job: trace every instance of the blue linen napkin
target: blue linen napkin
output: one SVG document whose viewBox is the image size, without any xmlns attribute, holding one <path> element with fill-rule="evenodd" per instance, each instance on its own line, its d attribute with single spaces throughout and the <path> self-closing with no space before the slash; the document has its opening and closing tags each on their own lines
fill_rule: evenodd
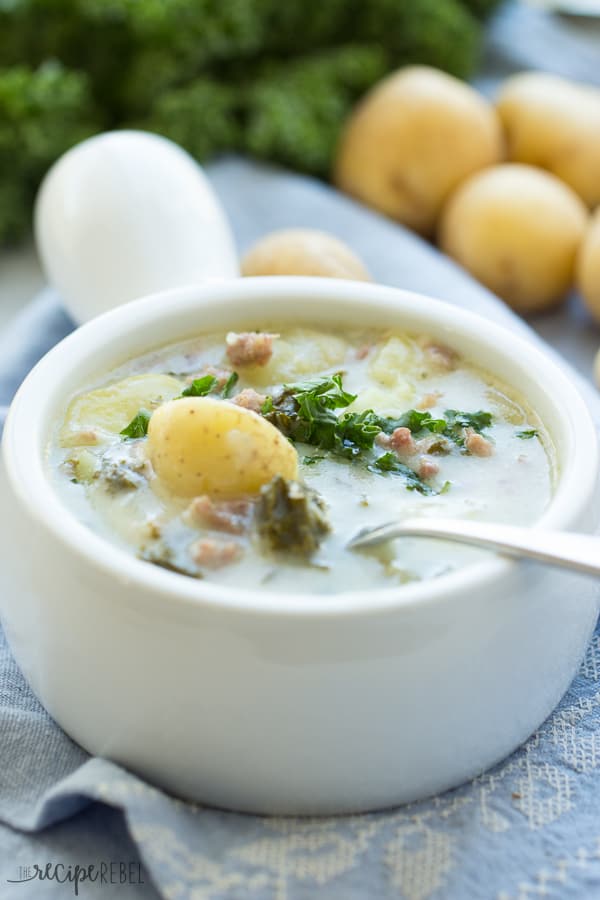
<svg viewBox="0 0 600 900">
<path fill-rule="evenodd" d="M 167 898 L 171 900 L 347 900 L 458 900 L 469 899 L 600 898 L 600 631 L 596 632 L 576 680 L 555 712 L 527 744 L 498 766 L 466 785 L 428 801 L 377 814 L 318 819 L 268 818 L 221 812 L 176 800 L 108 761 L 90 757 L 58 728 L 33 696 L 12 659 L 0 629 L 0 899 L 29 900 L 71 897 L 76 866 L 95 866 L 96 881 L 77 884 L 80 898 Z M 229 159 L 210 168 L 210 177 L 230 216 L 242 252 L 256 237 L 276 227 L 305 226 L 327 228 L 353 246 L 363 257 L 377 281 L 437 295 L 451 303 L 477 311 L 538 341 L 535 335 L 490 294 L 422 240 L 309 179 Z M 510 3 L 499 14 L 490 33 L 485 73 L 478 83 L 487 90 L 500 73 L 537 65 L 600 84 L 598 32 L 582 37 L 566 24 Z M 21 379 L 42 354 L 73 327 L 53 293 L 48 290 L 30 304 L 0 339 L 0 418 Z M 562 347 L 564 320 L 559 315 L 547 318 L 543 331 Z M 593 389 L 581 383 L 595 418 L 600 425 L 600 404 Z M 11 590 L 0 567 L 0 591 Z M 578 340 L 598 341 L 581 329 Z"/>
</svg>

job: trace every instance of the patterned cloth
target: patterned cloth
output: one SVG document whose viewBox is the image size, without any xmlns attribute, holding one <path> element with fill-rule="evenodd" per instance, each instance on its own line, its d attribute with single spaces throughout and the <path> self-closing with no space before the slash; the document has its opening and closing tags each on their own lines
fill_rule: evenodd
<svg viewBox="0 0 600 900">
<path fill-rule="evenodd" d="M 88 756 L 60 730 L 34 698 L 11 657 L 0 630 L 0 898 L 10 900 L 71 897 L 74 885 L 36 879 L 34 865 L 64 878 L 66 872 L 53 866 L 114 865 L 104 882 L 79 884 L 79 897 L 164 898 L 171 900 L 388 900 L 427 900 L 569 898 L 600 898 L 600 631 L 596 634 L 577 677 L 558 709 L 522 749 L 476 781 L 428 801 L 382 813 L 322 819 L 266 818 L 216 811 L 173 799 L 110 762 Z M 377 281 L 432 293 L 448 301 L 477 311 L 538 341 L 535 335 L 491 295 L 420 239 L 311 180 L 230 159 L 211 168 L 211 178 L 232 220 L 241 250 L 267 230 L 287 226 L 326 227 L 360 251 Z M 21 379 L 40 356 L 73 327 L 49 290 L 32 303 L 0 339 L 0 404 L 7 404 Z M 522 10 L 500 16 L 490 43 L 493 58 L 504 43 L 515 49 L 512 65 L 522 66 L 523 41 L 511 41 L 531 14 Z M 599 424 L 600 404 L 592 390 L 581 384 Z M 549 327 L 553 339 L 565 325 L 557 315 Z M 0 591 L 11 591 L 0 570 Z M 576 61 L 581 68 L 586 58 L 582 50 Z"/>
</svg>

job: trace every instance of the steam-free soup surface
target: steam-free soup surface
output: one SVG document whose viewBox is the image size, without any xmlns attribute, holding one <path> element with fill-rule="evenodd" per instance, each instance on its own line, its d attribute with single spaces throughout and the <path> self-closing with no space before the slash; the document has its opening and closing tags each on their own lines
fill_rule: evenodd
<svg viewBox="0 0 600 900">
<path fill-rule="evenodd" d="M 481 552 L 438 541 L 404 539 L 369 553 L 346 550 L 346 544 L 360 528 L 410 516 L 445 516 L 523 524 L 535 522 L 549 502 L 554 474 L 553 449 L 543 424 L 525 402 L 484 371 L 427 336 L 359 330 L 335 333 L 313 329 L 288 327 L 268 331 L 202 335 L 128 361 L 70 400 L 48 451 L 55 482 L 67 505 L 92 529 L 142 559 L 185 575 L 249 589 L 325 593 L 375 589 L 438 576 L 480 558 Z"/>
</svg>

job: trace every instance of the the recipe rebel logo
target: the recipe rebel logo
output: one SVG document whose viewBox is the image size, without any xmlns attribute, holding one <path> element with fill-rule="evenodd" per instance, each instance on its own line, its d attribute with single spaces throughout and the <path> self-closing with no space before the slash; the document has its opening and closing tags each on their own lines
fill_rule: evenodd
<svg viewBox="0 0 600 900">
<path fill-rule="evenodd" d="M 37 881 L 41 882 L 48 881 L 72 886 L 74 896 L 79 896 L 80 886 L 84 884 L 119 885 L 144 884 L 142 868 L 140 862 L 128 861 L 102 861 L 86 865 L 54 863 L 34 864 L 18 867 L 16 878 L 7 878 L 7 883 L 19 884 Z"/>
</svg>

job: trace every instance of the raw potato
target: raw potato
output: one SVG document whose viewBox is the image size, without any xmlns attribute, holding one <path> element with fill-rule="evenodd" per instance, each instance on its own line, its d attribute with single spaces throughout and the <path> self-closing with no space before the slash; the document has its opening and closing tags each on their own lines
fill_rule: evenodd
<svg viewBox="0 0 600 900">
<path fill-rule="evenodd" d="M 158 478 L 170 492 L 178 496 L 191 497 L 204 494 L 224 498 L 256 493 L 277 474 L 293 480 L 297 475 L 298 456 L 291 443 L 272 425 L 258 414 L 225 401 L 204 397 L 191 397 L 171 401 L 158 408 L 151 417 L 148 432 L 148 454 Z"/>
<path fill-rule="evenodd" d="M 585 231 L 588 212 L 579 197 L 569 188 L 549 173 L 525 165 L 505 164 L 474 175 L 459 187 L 450 199 L 442 215 L 439 234 L 441 247 L 482 282 L 520 313 L 531 313 L 546 310 L 561 300 L 572 284 L 577 250 Z"/>
<path fill-rule="evenodd" d="M 538 166 L 552 172 L 576 191 L 590 208 L 600 204 L 600 90 L 573 82 L 542 72 L 529 72 L 512 77 L 505 82 L 497 102 L 497 109 L 505 127 L 509 159 Z"/>
<path fill-rule="evenodd" d="M 151 410 L 157 405 L 179 395 L 185 385 L 173 377 L 159 374 L 144 374 L 127 378 L 109 386 L 76 396 L 69 406 L 60 435 L 60 442 L 63 447 L 90 445 L 104 442 L 125 428 L 142 407 Z"/>
<path fill-rule="evenodd" d="M 317 276 L 365 281 L 371 280 L 369 274 L 362 262 L 343 242 L 323 231 L 308 229 L 290 229 L 272 232 L 260 240 L 250 249 L 242 260 L 241 270 L 243 276 L 295 275 Z"/>
<path fill-rule="evenodd" d="M 577 284 L 587 307 L 596 320 L 600 322 L 600 207 L 592 218 L 587 232 L 579 251 L 577 266 Z"/>
<path fill-rule="evenodd" d="M 334 168 L 334 181 L 340 188 L 368 205 L 424 234 L 432 233 L 443 202 L 460 181 L 475 171 L 501 161 L 504 150 L 500 121 L 493 107 L 469 86 L 447 74 L 425 66 L 415 66 L 402 69 L 386 78 L 369 93 L 352 114 L 342 135 Z"/>
</svg>

